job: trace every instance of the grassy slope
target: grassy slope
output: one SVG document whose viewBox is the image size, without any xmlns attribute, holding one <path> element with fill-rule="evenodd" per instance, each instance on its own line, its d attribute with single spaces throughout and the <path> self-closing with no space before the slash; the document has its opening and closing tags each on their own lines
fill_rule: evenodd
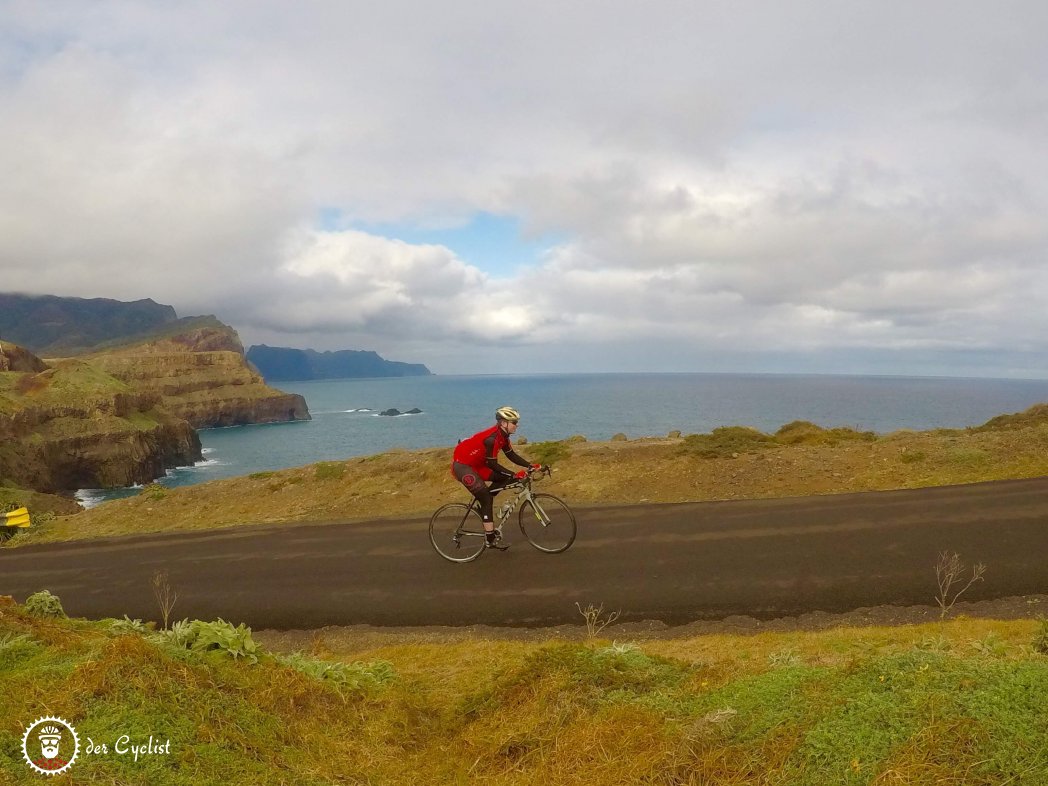
<svg viewBox="0 0 1048 786">
<path fill-rule="evenodd" d="M 1048 475 L 1048 406 L 1042 405 L 1019 415 L 1005 416 L 978 428 L 874 435 L 841 429 L 827 430 L 805 423 L 788 424 L 774 436 L 736 427 L 682 438 L 658 438 L 590 443 L 578 438 L 561 442 L 524 445 L 519 450 L 531 459 L 553 462 L 556 474 L 542 488 L 579 505 L 792 496 L 921 487 Z M 14 538 L 10 545 L 141 532 L 198 529 L 254 523 L 330 520 L 427 514 L 444 501 L 461 499 L 465 493 L 447 472 L 450 448 L 403 451 L 258 474 L 170 490 L 155 485 L 137 497 L 108 503 Z"/>
<path fill-rule="evenodd" d="M 736 637 L 708 636 L 635 645 L 603 641 L 526 643 L 473 639 L 455 644 L 398 644 L 355 653 L 341 681 L 316 679 L 316 662 L 299 659 L 296 668 L 265 653 L 256 665 L 216 652 L 194 654 L 114 629 L 111 623 L 34 618 L 8 600 L 0 604 L 0 769 L 14 784 L 40 781 L 19 758 L 23 728 L 45 712 L 69 720 L 83 739 L 111 743 L 121 735 L 171 741 L 171 754 L 134 762 L 130 756 L 83 756 L 70 771 L 76 782 L 135 784 L 495 783 L 524 784 L 700 783 L 705 784 L 1048 784 L 1048 626 L 1031 621 L 999 622 L 964 620 L 911 628 L 849 630 Z M 340 661 L 318 635 L 311 658 Z"/>
</svg>

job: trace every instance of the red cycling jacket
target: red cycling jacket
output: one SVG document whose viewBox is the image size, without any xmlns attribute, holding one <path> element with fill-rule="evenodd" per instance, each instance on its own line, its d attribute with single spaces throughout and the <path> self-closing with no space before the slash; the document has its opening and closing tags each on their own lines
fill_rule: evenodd
<svg viewBox="0 0 1048 786">
<path fill-rule="evenodd" d="M 517 465 L 527 467 L 529 463 L 514 451 L 508 436 L 499 426 L 496 425 L 459 442 L 454 451 L 453 461 L 466 465 L 474 469 L 485 480 L 490 480 L 495 473 L 504 474 L 512 474 L 498 465 L 498 453 L 503 450 L 507 457 Z"/>
</svg>

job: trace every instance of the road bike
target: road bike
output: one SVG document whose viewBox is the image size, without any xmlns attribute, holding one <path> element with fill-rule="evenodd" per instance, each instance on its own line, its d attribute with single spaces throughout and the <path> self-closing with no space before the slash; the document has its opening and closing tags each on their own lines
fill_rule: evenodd
<svg viewBox="0 0 1048 786">
<path fill-rule="evenodd" d="M 576 539 L 577 526 L 574 513 L 564 501 L 551 494 L 532 491 L 533 477 L 553 474 L 548 466 L 538 470 L 529 470 L 525 477 L 492 491 L 493 495 L 506 491 L 517 490 L 516 495 L 501 506 L 496 515 L 495 529 L 497 542 L 501 541 L 503 527 L 517 509 L 520 530 L 530 544 L 540 551 L 553 554 L 566 551 Z M 440 556 L 452 562 L 469 562 L 480 556 L 487 547 L 479 500 L 474 498 L 470 503 L 449 503 L 437 509 L 430 519 L 429 532 L 431 543 Z"/>
</svg>

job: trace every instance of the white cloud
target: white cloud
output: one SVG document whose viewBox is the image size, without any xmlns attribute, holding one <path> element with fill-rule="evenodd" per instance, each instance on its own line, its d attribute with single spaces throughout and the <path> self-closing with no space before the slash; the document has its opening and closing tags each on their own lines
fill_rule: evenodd
<svg viewBox="0 0 1048 786">
<path fill-rule="evenodd" d="M 355 346 L 452 371 L 639 367 L 685 370 L 729 353 L 762 368 L 771 353 L 811 353 L 828 359 L 896 356 L 910 370 L 936 351 L 943 370 L 958 349 L 984 347 L 1002 372 L 1045 376 L 1046 309 L 1048 65 L 1040 32 L 1048 25 L 1048 7 L 1035 3 L 804 3 L 554 2 L 352 3 L 15 2 L 0 8 L 0 268 L 4 290 L 161 300 L 186 313 L 214 313 L 238 328 L 246 340 L 333 349 Z M 509 279 L 492 277 L 445 248 L 318 226 L 318 216 L 332 209 L 353 223 L 448 224 L 484 212 L 518 217 L 527 233 L 564 238 L 547 256 Z"/>
</svg>

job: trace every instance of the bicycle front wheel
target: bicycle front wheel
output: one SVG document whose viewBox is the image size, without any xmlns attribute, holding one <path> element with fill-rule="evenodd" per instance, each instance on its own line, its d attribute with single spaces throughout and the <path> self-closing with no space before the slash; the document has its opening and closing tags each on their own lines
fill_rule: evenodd
<svg viewBox="0 0 1048 786">
<path fill-rule="evenodd" d="M 476 559 L 485 548 L 485 535 L 481 515 L 475 506 L 458 503 L 450 503 L 439 508 L 431 518 L 429 528 L 430 539 L 434 548 L 441 557 L 453 562 L 467 562 Z"/>
<path fill-rule="evenodd" d="M 553 495 L 543 493 L 533 494 L 532 499 L 524 502 L 519 510 L 519 523 L 522 532 L 531 545 L 541 551 L 548 553 L 559 553 L 567 550 L 575 540 L 577 527 L 574 514 L 567 504 Z"/>
</svg>

